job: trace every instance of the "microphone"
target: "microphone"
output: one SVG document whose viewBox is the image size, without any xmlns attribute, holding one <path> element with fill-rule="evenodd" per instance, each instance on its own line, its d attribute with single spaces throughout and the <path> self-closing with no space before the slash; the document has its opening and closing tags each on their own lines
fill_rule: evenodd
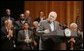
<svg viewBox="0 0 84 51">
<path fill-rule="evenodd" d="M 62 27 L 63 30 L 67 28 L 68 28 L 65 24 L 61 24 L 60 22 L 59 26 Z"/>
</svg>

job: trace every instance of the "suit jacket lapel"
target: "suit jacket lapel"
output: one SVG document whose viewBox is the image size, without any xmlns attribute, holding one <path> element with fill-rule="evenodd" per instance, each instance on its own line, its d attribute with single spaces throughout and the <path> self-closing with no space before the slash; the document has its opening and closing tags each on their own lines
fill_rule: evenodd
<svg viewBox="0 0 84 51">
<path fill-rule="evenodd" d="M 25 33 L 23 29 L 22 34 L 23 39 L 25 39 Z"/>
<path fill-rule="evenodd" d="M 28 34 L 30 38 L 31 35 L 31 31 L 28 30 Z"/>
</svg>

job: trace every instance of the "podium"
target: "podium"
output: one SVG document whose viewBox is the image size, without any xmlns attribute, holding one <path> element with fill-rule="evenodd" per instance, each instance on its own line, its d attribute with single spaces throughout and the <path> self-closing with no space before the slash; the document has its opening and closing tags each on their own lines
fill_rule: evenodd
<svg viewBox="0 0 84 51">
<path fill-rule="evenodd" d="M 72 35 L 67 37 L 65 35 L 64 30 L 56 30 L 54 31 L 53 31 L 47 34 L 39 34 L 36 36 L 40 36 L 39 43 L 39 50 L 43 50 L 42 45 L 43 41 L 45 41 L 50 38 L 51 40 L 52 38 L 53 42 L 57 43 L 61 43 L 58 45 L 60 45 L 60 49 L 58 50 L 66 50 L 66 42 L 69 38 L 70 39 L 71 36 L 74 37 L 77 37 L 77 32 L 71 31 L 71 34 Z"/>
</svg>

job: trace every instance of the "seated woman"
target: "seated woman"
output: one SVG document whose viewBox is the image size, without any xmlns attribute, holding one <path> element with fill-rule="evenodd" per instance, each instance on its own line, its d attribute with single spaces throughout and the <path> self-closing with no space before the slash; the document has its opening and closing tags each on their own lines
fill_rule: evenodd
<svg viewBox="0 0 84 51">
<path fill-rule="evenodd" d="M 1 49 L 4 50 L 13 50 L 14 48 L 15 47 L 16 47 L 15 43 L 15 39 L 16 35 L 15 37 L 15 32 L 12 20 L 8 19 L 4 21 L 4 25 L 1 29 Z"/>
<path fill-rule="evenodd" d="M 32 47 L 32 42 L 34 42 L 33 37 L 33 33 L 32 35 L 33 32 L 32 31 L 27 28 L 29 28 L 29 24 L 25 22 L 22 26 L 23 29 L 18 32 L 18 36 L 19 48 L 23 50 L 32 50 L 33 46 Z"/>
</svg>

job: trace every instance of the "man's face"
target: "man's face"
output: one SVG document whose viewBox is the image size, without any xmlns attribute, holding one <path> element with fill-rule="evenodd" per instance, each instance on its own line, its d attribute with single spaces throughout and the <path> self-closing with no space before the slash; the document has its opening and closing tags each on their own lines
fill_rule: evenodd
<svg viewBox="0 0 84 51">
<path fill-rule="evenodd" d="M 41 17 L 45 15 L 44 14 L 43 12 L 40 12 L 40 15 Z"/>
<path fill-rule="evenodd" d="M 51 13 L 50 11 L 48 18 L 50 22 L 52 22 L 56 20 L 57 14 L 56 12 L 52 11 Z"/>
<path fill-rule="evenodd" d="M 21 13 L 20 18 L 23 19 L 25 18 L 23 13 L 22 15 Z"/>
<path fill-rule="evenodd" d="M 56 17 L 55 17 L 52 15 L 49 16 L 49 21 L 51 22 L 55 21 Z"/>
<path fill-rule="evenodd" d="M 26 18 L 27 17 L 30 15 L 30 11 L 26 11 L 25 14 Z"/>
<path fill-rule="evenodd" d="M 9 17 L 11 13 L 9 9 L 7 9 L 6 12 L 6 13 Z"/>
</svg>

